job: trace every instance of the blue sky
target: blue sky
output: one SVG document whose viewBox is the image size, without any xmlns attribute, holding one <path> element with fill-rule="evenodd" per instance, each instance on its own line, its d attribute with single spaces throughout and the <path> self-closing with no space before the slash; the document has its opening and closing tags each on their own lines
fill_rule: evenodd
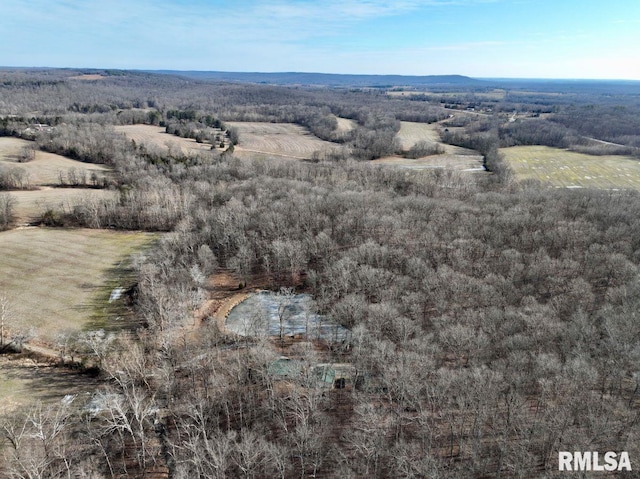
<svg viewBox="0 0 640 479">
<path fill-rule="evenodd" d="M 239 71 L 293 71 L 339 73 L 428 75 L 433 74 L 460 74 L 478 77 L 640 79 L 640 0 L 272 0 L 2 0 L 0 10 L 0 66 L 34 66 Z"/>
</svg>

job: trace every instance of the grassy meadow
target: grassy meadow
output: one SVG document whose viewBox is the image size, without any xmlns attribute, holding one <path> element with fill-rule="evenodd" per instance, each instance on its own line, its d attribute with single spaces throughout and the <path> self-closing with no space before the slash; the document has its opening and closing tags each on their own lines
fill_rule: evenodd
<svg viewBox="0 0 640 479">
<path fill-rule="evenodd" d="M 640 189 L 640 161 L 629 157 L 617 156 L 596 156 L 543 146 L 517 146 L 501 150 L 507 162 L 519 179 L 535 179 L 559 187 L 573 188 L 588 187 L 608 189 L 627 188 Z"/>
<path fill-rule="evenodd" d="M 47 185 L 59 185 L 61 175 L 64 181 L 68 182 L 69 171 L 74 170 L 78 174 L 82 171 L 86 172 L 87 183 L 91 185 L 91 176 L 94 172 L 97 178 L 101 179 L 109 174 L 109 168 L 102 165 L 82 162 L 59 155 L 42 151 L 36 151 L 34 159 L 24 163 L 17 162 L 22 150 L 32 145 L 29 141 L 11 137 L 0 137 L 0 168 L 4 167 L 9 168 L 15 167 L 24 170 L 28 177 L 30 186 L 35 187 Z"/>
<path fill-rule="evenodd" d="M 352 130 L 356 128 L 358 123 L 354 120 L 340 117 L 336 117 L 337 124 L 337 128 L 339 132 L 347 132 Z"/>
<path fill-rule="evenodd" d="M 199 143 L 194 139 L 181 137 L 167 133 L 164 127 L 150 125 L 137 124 L 129 125 L 115 126 L 115 130 L 124 134 L 130 139 L 139 144 L 143 144 L 149 149 L 159 149 L 163 154 L 169 151 L 176 152 L 186 155 L 211 150 L 211 144 L 207 143 Z"/>
<path fill-rule="evenodd" d="M 12 328 L 33 328 L 39 338 L 43 340 L 54 338 L 57 333 L 78 331 L 93 326 L 109 326 L 109 295 L 116 286 L 128 287 L 132 283 L 131 274 L 127 269 L 129 256 L 154 241 L 154 235 L 142 233 L 130 233 L 99 230 L 77 229 L 21 228 L 0 233 L 0 272 L 0 291 L 9 299 L 14 318 L 12 322 Z"/>
<path fill-rule="evenodd" d="M 409 169 L 449 168 L 459 170 L 480 170 L 482 166 L 482 156 L 473 150 L 442 143 L 438 131 L 438 125 L 416 122 L 400 121 L 401 126 L 396 136 L 403 150 L 408 150 L 417 143 L 423 141 L 440 145 L 445 153 L 415 159 L 405 158 L 398 156 L 383 157 L 372 161 L 371 163 Z"/>
<path fill-rule="evenodd" d="M 442 144 L 442 147 L 457 148 L 449 145 L 445 145 L 440 142 L 440 137 L 437 130 L 437 124 L 431 124 L 415 122 L 401 121 L 400 124 L 401 126 L 397 136 L 402 148 L 407 150 L 420 141 L 429 141 L 427 142 Z"/>
<path fill-rule="evenodd" d="M 81 188 L 53 188 L 46 187 L 35 190 L 12 191 L 10 194 L 15 200 L 14 209 L 15 223 L 18 225 L 29 223 L 41 217 L 44 212 L 50 209 L 54 209 L 58 211 L 68 211 L 75 205 L 80 203 L 86 198 L 116 198 L 118 193 L 112 190 Z"/>
<path fill-rule="evenodd" d="M 79 178 L 83 176 L 86 180 L 86 185 L 92 185 L 92 174 L 99 183 L 111 174 L 110 169 L 103 165 L 81 162 L 59 155 L 37 150 L 32 160 L 27 162 L 19 162 L 19 158 L 24 150 L 32 146 L 32 142 L 26 140 L 10 137 L 0 137 L 0 169 L 11 169 L 16 168 L 24 171 L 26 180 L 24 186 L 28 189 L 9 191 L 14 200 L 14 216 L 15 224 L 20 225 L 31 222 L 39 218 L 47 209 L 68 210 L 88 196 L 109 197 L 114 197 L 117 193 L 104 189 L 97 189 L 85 187 L 60 188 L 61 180 L 65 185 L 70 183 L 70 174 Z"/>
<path fill-rule="evenodd" d="M 336 148 L 336 144 L 320 139 L 301 126 L 289 123 L 245 122 L 226 122 L 226 124 L 238 130 L 240 139 L 235 148 L 234 154 L 241 157 L 256 157 L 255 153 L 265 157 L 274 156 L 293 159 L 311 159 L 313 152 Z M 348 128 L 347 123 L 342 122 L 344 127 Z"/>
</svg>

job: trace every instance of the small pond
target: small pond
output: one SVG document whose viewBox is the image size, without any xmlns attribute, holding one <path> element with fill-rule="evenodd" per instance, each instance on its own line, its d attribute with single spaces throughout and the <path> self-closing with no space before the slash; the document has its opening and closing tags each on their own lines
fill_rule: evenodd
<svg viewBox="0 0 640 479">
<path fill-rule="evenodd" d="M 231 310 L 226 321 L 226 329 L 243 336 L 285 336 L 304 335 L 311 339 L 322 339 L 330 341 L 342 341 L 349 337 L 350 331 L 342 326 L 315 312 L 313 298 L 307 294 L 285 295 L 268 291 L 263 291 L 250 296 Z"/>
</svg>

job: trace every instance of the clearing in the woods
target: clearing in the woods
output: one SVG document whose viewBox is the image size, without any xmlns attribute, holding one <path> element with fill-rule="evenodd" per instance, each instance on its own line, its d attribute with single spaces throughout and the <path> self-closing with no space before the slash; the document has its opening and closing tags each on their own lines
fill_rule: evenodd
<svg viewBox="0 0 640 479">
<path fill-rule="evenodd" d="M 324 151 L 338 147 L 337 144 L 322 140 L 312 134 L 305 128 L 296 124 L 286 123 L 246 122 L 226 122 L 227 125 L 236 128 L 239 134 L 239 143 L 235 148 L 234 155 L 241 157 L 262 157 L 267 158 L 271 156 L 280 158 L 299 159 L 310 159 L 315 151 Z"/>
<path fill-rule="evenodd" d="M 151 125 L 136 124 L 134 125 L 126 125 L 116 126 L 115 130 L 124 134 L 130 139 L 150 150 L 158 149 L 163 153 L 170 152 L 174 154 L 188 155 L 207 151 L 211 151 L 211 144 L 207 143 L 198 143 L 195 139 L 179 137 L 165 132 L 165 128 Z"/>
</svg>

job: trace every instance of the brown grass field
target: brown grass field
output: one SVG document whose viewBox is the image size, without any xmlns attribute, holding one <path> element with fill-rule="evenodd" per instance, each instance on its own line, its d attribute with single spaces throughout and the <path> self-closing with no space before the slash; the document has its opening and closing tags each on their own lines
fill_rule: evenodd
<svg viewBox="0 0 640 479">
<path fill-rule="evenodd" d="M 87 182 L 91 183 L 90 176 L 94 171 L 100 180 L 109 175 L 111 170 L 102 165 L 81 162 L 67 158 L 63 156 L 36 150 L 34 160 L 24 163 L 19 163 L 17 159 L 23 149 L 31 144 L 29 141 L 10 137 L 0 137 L 0 167 L 20 168 L 27 172 L 31 190 L 11 191 L 10 194 L 15 201 L 14 209 L 15 221 L 18 225 L 31 222 L 48 209 L 68 210 L 86 196 L 115 197 L 115 193 L 111 191 L 86 188 L 53 188 L 49 185 L 58 186 L 60 173 L 68 182 L 68 172 L 73 168 L 78 173 L 82 170 L 86 171 Z"/>
<path fill-rule="evenodd" d="M 14 209 L 15 223 L 19 225 L 30 223 L 42 216 L 43 213 L 49 209 L 54 209 L 60 211 L 67 211 L 87 197 L 116 198 L 117 194 L 115 191 L 108 190 L 81 188 L 55 188 L 43 187 L 37 190 L 19 191 L 13 191 L 9 193 L 15 201 Z"/>
<path fill-rule="evenodd" d="M 414 122 L 400 121 L 401 127 L 397 135 L 397 137 L 403 149 L 407 150 L 420 141 L 428 141 L 428 142 L 441 144 L 439 135 L 437 131 L 437 124 L 431 124 Z M 450 145 L 441 145 L 445 147 Z"/>
<path fill-rule="evenodd" d="M 91 81 L 100 80 L 105 78 L 106 77 L 100 74 L 81 74 L 83 75 L 79 75 L 68 77 L 68 79 L 75 80 L 87 81 Z"/>
<path fill-rule="evenodd" d="M 305 128 L 298 125 L 287 123 L 245 122 L 227 122 L 226 124 L 236 128 L 239 133 L 239 143 L 235 148 L 234 154 L 240 157 L 255 158 L 275 156 L 293 159 L 310 159 L 314 151 L 319 151 L 336 148 L 335 144 L 320 139 L 313 135 Z"/>
<path fill-rule="evenodd" d="M 32 143 L 31 142 L 17 138 L 11 137 L 0 137 L 0 161 L 4 161 L 15 162 L 19 154 L 24 147 Z"/>
<path fill-rule="evenodd" d="M 506 160 L 517 176 L 522 179 L 535 179 L 559 187 L 573 188 L 590 187 L 606 189 L 620 189 L 625 188 L 640 189 L 640 161 L 629 157 L 617 156 L 596 156 L 573 152 L 556 148 L 541 146 L 521 146 L 501 149 Z"/>
<path fill-rule="evenodd" d="M 149 149 L 157 148 L 165 152 L 171 149 L 180 152 L 184 155 L 206 151 L 210 151 L 212 146 L 208 143 L 197 143 L 195 139 L 183 138 L 166 133 L 165 128 L 151 125 L 138 125 L 128 125 L 116 126 L 115 130 L 123 133 L 129 138 L 139 144 L 143 144 Z"/>
<path fill-rule="evenodd" d="M 34 328 L 38 339 L 45 341 L 54 338 L 57 333 L 78 331 L 88 327 L 107 327 L 115 320 L 109 317 L 108 299 L 112 289 L 119 286 L 128 287 L 131 277 L 125 266 L 130 255 L 149 244 L 155 239 L 154 235 L 142 233 L 79 229 L 21 228 L 0 233 L 0 272 L 0 292 L 8 298 L 14 318 L 11 323 L 11 328 Z"/>
<path fill-rule="evenodd" d="M 441 142 L 438 130 L 441 126 L 436 123 L 432 124 L 413 122 L 401 121 L 401 127 L 397 135 L 403 149 L 407 150 L 420 141 L 426 141 L 438 144 L 442 146 L 447 154 L 464 156 L 465 155 L 474 156 L 478 155 L 475 151 L 447 144 Z"/>
<path fill-rule="evenodd" d="M 347 132 L 352 130 L 356 128 L 358 123 L 354 120 L 349 119 L 345 118 L 337 117 L 336 118 L 338 125 L 337 131 L 342 132 Z"/>
<path fill-rule="evenodd" d="M 437 130 L 438 125 L 422 123 L 402 121 L 397 137 L 403 150 L 407 150 L 420 141 L 425 141 L 441 145 L 446 153 L 439 155 L 433 155 L 416 159 L 408 159 L 397 156 L 384 157 L 373 161 L 373 164 L 387 165 L 411 169 L 450 168 L 459 170 L 480 171 L 482 164 L 482 157 L 475 151 L 442 143 Z"/>
<path fill-rule="evenodd" d="M 24 163 L 19 163 L 17 160 L 18 156 L 23 149 L 31 144 L 29 141 L 10 137 L 0 137 L 0 165 L 6 167 L 15 167 L 23 169 L 28 173 L 30 186 L 51 185 L 58 185 L 60 171 L 66 180 L 68 172 L 73 167 L 78 173 L 82 170 L 86 171 L 87 182 L 90 182 L 90 175 L 95 172 L 98 177 L 102 178 L 108 175 L 109 169 L 102 165 L 82 162 L 70 159 L 60 155 L 41 151 L 36 151 L 34 160 Z"/>
</svg>

